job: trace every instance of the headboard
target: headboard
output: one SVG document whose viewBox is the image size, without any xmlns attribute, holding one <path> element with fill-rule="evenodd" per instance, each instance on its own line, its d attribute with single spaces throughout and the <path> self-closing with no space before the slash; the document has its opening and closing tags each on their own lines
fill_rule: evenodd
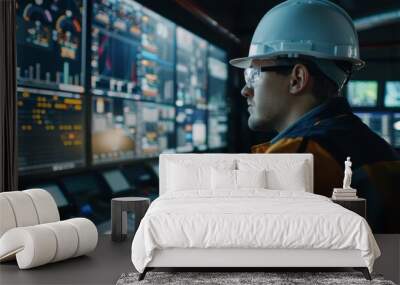
<svg viewBox="0 0 400 285">
<path fill-rule="evenodd" d="M 307 184 L 306 191 L 312 193 L 313 193 L 313 154 L 246 154 L 242 153 L 238 154 L 194 154 L 190 153 L 188 154 L 161 154 L 159 157 L 159 194 L 161 195 L 166 192 L 166 185 L 168 177 L 167 172 L 169 162 L 174 162 L 176 163 L 185 161 L 208 165 L 212 165 L 220 160 L 228 160 L 237 161 L 240 159 L 253 160 L 257 161 L 264 160 L 269 164 L 280 163 L 285 162 L 290 163 L 294 162 L 295 163 L 304 161 L 306 165 L 306 178 Z"/>
</svg>

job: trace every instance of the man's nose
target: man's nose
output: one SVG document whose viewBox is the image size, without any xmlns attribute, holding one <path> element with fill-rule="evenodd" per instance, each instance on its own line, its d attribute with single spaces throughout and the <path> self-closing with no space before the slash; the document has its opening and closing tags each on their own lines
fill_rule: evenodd
<svg viewBox="0 0 400 285">
<path fill-rule="evenodd" d="M 241 95 L 246 98 L 251 97 L 254 95 L 254 90 L 246 85 L 242 88 L 241 93 Z"/>
</svg>

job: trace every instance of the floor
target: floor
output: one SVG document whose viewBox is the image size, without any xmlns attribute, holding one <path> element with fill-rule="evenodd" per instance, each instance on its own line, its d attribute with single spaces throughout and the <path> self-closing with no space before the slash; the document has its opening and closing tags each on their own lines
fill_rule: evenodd
<svg viewBox="0 0 400 285">
<path fill-rule="evenodd" d="M 130 272 L 135 271 L 130 259 L 130 249 L 132 237 L 121 243 L 116 243 L 111 241 L 110 235 L 100 235 L 98 245 L 95 251 L 88 255 L 28 270 L 19 270 L 15 262 L 11 262 L 0 264 L 0 285 L 19 284 L 115 284 L 121 274 L 125 272 Z M 393 281 L 398 285 L 400 282 L 400 235 L 374 235 L 382 252 L 382 257 L 376 261 L 374 271 L 383 274 L 385 278 Z"/>
<path fill-rule="evenodd" d="M 19 284 L 111 284 L 115 284 L 122 273 L 135 271 L 130 259 L 130 250 L 132 237 L 123 242 L 119 243 L 111 242 L 111 235 L 100 235 L 98 245 L 95 251 L 86 256 L 83 256 L 27 270 L 18 270 L 16 262 L 11 262 L 0 264 L 0 285 Z"/>
<path fill-rule="evenodd" d="M 400 284 L 400 234 L 375 234 L 374 236 L 376 240 L 381 251 L 381 256 L 376 261 L 374 265 L 374 271 L 384 275 L 385 279 L 392 280 L 395 284 Z"/>
</svg>

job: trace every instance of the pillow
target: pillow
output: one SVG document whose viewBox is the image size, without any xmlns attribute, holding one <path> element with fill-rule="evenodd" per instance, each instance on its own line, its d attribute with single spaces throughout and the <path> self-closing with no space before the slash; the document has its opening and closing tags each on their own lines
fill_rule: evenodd
<svg viewBox="0 0 400 285">
<path fill-rule="evenodd" d="M 208 189 L 211 187 L 209 178 L 210 174 L 210 167 L 198 166 L 187 166 L 179 164 L 174 163 L 170 163 L 168 167 L 167 189 L 173 191 L 181 191 L 197 189 Z"/>
<path fill-rule="evenodd" d="M 211 180 L 212 186 L 210 187 L 214 190 L 221 189 L 235 190 L 236 188 L 236 170 L 230 170 L 218 169 L 212 168 L 211 173 Z"/>
<path fill-rule="evenodd" d="M 268 188 L 273 189 L 279 190 L 300 191 L 306 192 L 307 186 L 307 178 L 305 168 L 305 163 L 299 163 L 295 165 L 290 170 L 282 171 L 284 170 L 274 169 L 267 171 Z"/>
<path fill-rule="evenodd" d="M 173 162 L 169 161 L 167 165 L 166 191 L 170 191 L 201 190 L 211 190 L 211 168 L 230 170 L 228 169 L 234 169 L 237 161 L 231 160 L 220 160 L 213 162 L 207 164 L 203 161 L 194 162 L 189 160 L 178 160 Z"/>
<path fill-rule="evenodd" d="M 235 170 L 237 178 L 236 180 L 237 182 L 237 188 L 267 188 L 267 172 L 264 168 L 263 170 Z"/>
<path fill-rule="evenodd" d="M 211 174 L 212 190 L 238 190 L 242 188 L 266 188 L 266 170 L 249 170 L 251 171 L 243 170 L 224 170 L 212 168 Z"/>
<path fill-rule="evenodd" d="M 309 175 L 306 161 L 281 160 L 277 161 L 268 161 L 257 159 L 252 160 L 248 159 L 238 159 L 238 166 L 239 170 L 253 170 L 266 169 L 266 174 L 267 188 L 277 190 L 305 191 L 309 188 L 308 186 L 310 182 L 308 181 Z"/>
</svg>

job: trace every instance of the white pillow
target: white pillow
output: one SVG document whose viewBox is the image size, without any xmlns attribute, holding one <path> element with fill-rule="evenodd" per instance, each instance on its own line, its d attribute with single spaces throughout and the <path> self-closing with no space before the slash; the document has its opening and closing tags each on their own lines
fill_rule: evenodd
<svg viewBox="0 0 400 285">
<path fill-rule="evenodd" d="M 245 170 L 229 170 L 217 169 L 213 168 L 211 172 L 211 178 L 212 186 L 211 186 L 213 190 L 239 190 L 242 188 L 266 188 L 267 185 L 266 180 L 266 170 L 253 170 L 249 171 Z"/>
<path fill-rule="evenodd" d="M 173 163 L 169 163 L 168 170 L 169 175 L 167 179 L 167 189 L 171 191 L 181 191 L 197 189 L 210 189 L 211 186 L 209 177 L 210 175 L 210 167 L 198 166 L 187 166 L 179 164 Z"/>
<path fill-rule="evenodd" d="M 304 162 L 299 163 L 295 163 L 291 169 L 286 171 L 277 169 L 273 169 L 267 172 L 268 188 L 280 190 L 301 191 L 305 192 L 307 188 L 306 166 Z"/>
<path fill-rule="evenodd" d="M 308 180 L 308 169 L 306 161 L 276 161 L 271 163 L 261 160 L 238 159 L 238 166 L 239 170 L 253 170 L 266 169 L 266 175 L 267 187 L 265 188 L 276 190 L 303 191 L 306 191 L 310 182 Z"/>
<path fill-rule="evenodd" d="M 212 168 L 211 173 L 211 180 L 212 186 L 210 187 L 214 190 L 220 189 L 229 190 L 235 190 L 236 188 L 236 170 L 230 170 L 218 169 Z"/>
<path fill-rule="evenodd" d="M 211 190 L 211 168 L 222 169 L 228 170 L 229 169 L 234 169 L 236 164 L 235 160 L 227 161 L 223 160 L 214 162 L 207 164 L 203 162 L 197 163 L 186 160 L 173 161 L 168 162 L 167 167 L 166 187 L 168 192 L 169 191 L 202 190 Z"/>
<path fill-rule="evenodd" d="M 267 188 L 267 172 L 264 168 L 263 170 L 235 170 L 236 174 L 237 188 Z"/>
</svg>

